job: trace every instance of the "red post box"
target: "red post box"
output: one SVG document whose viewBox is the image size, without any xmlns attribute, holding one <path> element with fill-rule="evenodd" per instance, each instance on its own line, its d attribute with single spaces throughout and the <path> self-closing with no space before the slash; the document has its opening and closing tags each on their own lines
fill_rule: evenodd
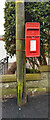
<svg viewBox="0 0 50 120">
<path fill-rule="evenodd" d="M 26 53 L 26 57 L 39 57 L 40 55 L 40 23 L 36 23 L 28 22 L 27 24 L 26 22 L 25 31 L 25 48 L 26 52 L 24 53 Z"/>
</svg>

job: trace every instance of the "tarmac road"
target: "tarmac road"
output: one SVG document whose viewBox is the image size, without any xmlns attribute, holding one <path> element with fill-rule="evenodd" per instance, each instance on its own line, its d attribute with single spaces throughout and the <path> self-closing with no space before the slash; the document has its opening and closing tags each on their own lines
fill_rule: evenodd
<svg viewBox="0 0 50 120">
<path fill-rule="evenodd" d="M 14 98 L 3 100 L 2 105 L 2 118 L 45 118 L 45 119 L 46 120 L 47 117 L 48 119 L 50 116 L 48 116 L 50 111 L 48 111 L 48 110 L 50 103 L 48 102 L 49 98 L 48 100 L 49 97 L 48 96 L 50 96 L 50 95 L 47 94 L 49 93 L 47 93 L 44 95 L 34 96 L 30 98 L 29 99 L 29 100 L 26 104 L 21 107 L 23 108 L 19 108 L 17 105 L 17 100 L 18 99 Z"/>
</svg>

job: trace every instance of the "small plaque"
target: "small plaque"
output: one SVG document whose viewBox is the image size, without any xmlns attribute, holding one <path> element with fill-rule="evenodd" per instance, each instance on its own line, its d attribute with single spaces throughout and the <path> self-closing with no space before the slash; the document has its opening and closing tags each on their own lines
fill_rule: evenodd
<svg viewBox="0 0 50 120">
<path fill-rule="evenodd" d="M 30 40 L 30 51 L 36 51 L 36 40 Z"/>
</svg>

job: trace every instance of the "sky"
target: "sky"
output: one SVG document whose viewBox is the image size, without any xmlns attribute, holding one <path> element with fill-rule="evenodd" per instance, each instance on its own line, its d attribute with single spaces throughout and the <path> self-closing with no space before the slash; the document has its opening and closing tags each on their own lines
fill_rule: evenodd
<svg viewBox="0 0 50 120">
<path fill-rule="evenodd" d="M 7 0 L 0 0 L 0 35 L 4 35 L 4 24 L 3 26 L 4 22 L 4 9 L 3 9 L 5 6 L 5 1 Z"/>
</svg>

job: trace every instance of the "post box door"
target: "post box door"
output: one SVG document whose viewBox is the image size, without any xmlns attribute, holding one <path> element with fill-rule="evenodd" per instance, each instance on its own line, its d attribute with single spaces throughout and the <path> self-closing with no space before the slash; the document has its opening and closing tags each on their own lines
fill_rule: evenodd
<svg viewBox="0 0 50 120">
<path fill-rule="evenodd" d="M 25 39 L 27 39 L 25 43 L 26 45 L 26 57 L 39 57 L 40 55 L 40 41 L 39 37 L 35 37 L 33 38 L 31 37 L 29 38 L 29 37 Z"/>
</svg>

